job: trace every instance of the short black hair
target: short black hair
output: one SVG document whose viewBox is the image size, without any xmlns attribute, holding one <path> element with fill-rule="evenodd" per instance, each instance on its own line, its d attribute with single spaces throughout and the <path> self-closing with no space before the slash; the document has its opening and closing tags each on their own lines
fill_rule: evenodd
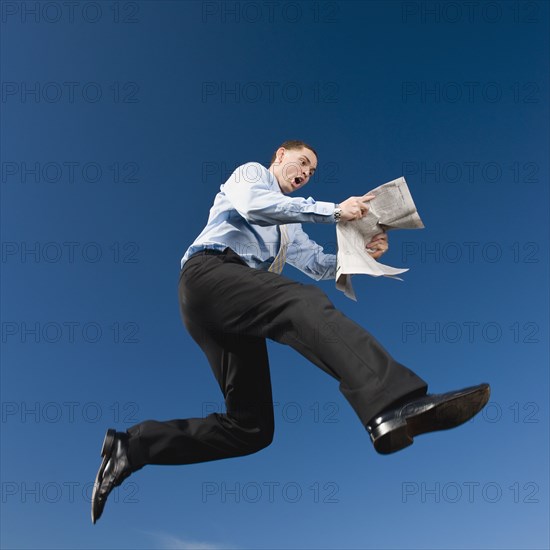
<svg viewBox="0 0 550 550">
<path fill-rule="evenodd" d="M 314 148 L 306 143 L 300 140 L 288 140 L 281 144 L 275 151 L 272 156 L 270 164 L 271 166 L 275 162 L 276 158 L 276 151 L 282 147 L 288 150 L 292 150 L 306 148 L 312 151 L 318 159 L 318 155 Z"/>
</svg>

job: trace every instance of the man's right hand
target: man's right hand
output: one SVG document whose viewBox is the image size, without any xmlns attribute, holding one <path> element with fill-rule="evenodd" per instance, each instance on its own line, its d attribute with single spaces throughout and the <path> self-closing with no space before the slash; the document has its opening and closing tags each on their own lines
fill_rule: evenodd
<svg viewBox="0 0 550 550">
<path fill-rule="evenodd" d="M 351 197 L 340 203 L 339 204 L 341 211 L 341 221 L 350 221 L 362 218 L 368 211 L 368 202 L 376 197 L 374 196 L 376 195 L 367 193 L 368 194 L 358 197 Z"/>
</svg>

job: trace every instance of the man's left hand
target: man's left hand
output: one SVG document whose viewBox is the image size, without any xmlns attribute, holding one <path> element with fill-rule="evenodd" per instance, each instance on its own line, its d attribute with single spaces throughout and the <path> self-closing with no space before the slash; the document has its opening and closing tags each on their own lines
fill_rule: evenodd
<svg viewBox="0 0 550 550">
<path fill-rule="evenodd" d="M 369 254 L 375 259 L 379 258 L 389 249 L 387 234 L 385 231 L 374 236 L 370 242 L 366 244 L 366 248 Z"/>
</svg>

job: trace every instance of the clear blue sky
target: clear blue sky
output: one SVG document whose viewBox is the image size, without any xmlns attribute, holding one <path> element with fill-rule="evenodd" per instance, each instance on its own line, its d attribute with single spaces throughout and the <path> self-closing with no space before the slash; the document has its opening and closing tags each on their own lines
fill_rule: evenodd
<svg viewBox="0 0 550 550">
<path fill-rule="evenodd" d="M 1 2 L 1 82 L 2 348 L 1 543 L 3 548 L 386 548 L 549 548 L 548 305 L 549 5 L 545 2 L 319 2 L 88 2 L 70 8 L 62 2 Z M 434 393 L 483 382 L 492 383 L 491 402 L 483 414 L 454 431 L 419 437 L 413 446 L 392 456 L 377 456 L 361 424 L 331 378 L 289 348 L 269 343 L 276 416 L 276 437 L 271 447 L 249 457 L 188 466 L 144 468 L 112 495 L 97 526 L 90 524 L 89 498 L 105 429 L 124 429 L 141 420 L 196 417 L 221 408 L 221 395 L 204 356 L 185 330 L 178 314 L 177 287 L 180 257 L 204 225 L 215 193 L 233 168 L 247 161 L 267 162 L 284 139 L 304 139 L 319 150 L 319 170 L 302 195 L 337 203 L 404 174 L 426 227 L 422 231 L 392 232 L 386 264 L 411 268 L 400 281 L 354 277 L 358 303 L 346 299 L 329 280 L 319 284 L 342 311 L 372 332 L 394 356 L 426 379 Z M 311 237 L 330 248 L 335 240 L 334 226 L 306 226 Z M 307 278 L 289 266 L 284 273 L 304 282 Z"/>
</svg>

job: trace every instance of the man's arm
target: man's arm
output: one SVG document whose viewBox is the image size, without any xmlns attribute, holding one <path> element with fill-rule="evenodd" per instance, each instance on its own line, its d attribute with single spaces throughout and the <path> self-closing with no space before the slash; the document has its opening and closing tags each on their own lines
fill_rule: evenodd
<svg viewBox="0 0 550 550">
<path fill-rule="evenodd" d="M 312 240 L 303 230 L 299 224 L 294 225 L 294 239 L 288 248 L 286 262 L 300 270 L 315 280 L 321 280 L 334 279 L 336 272 L 336 255 L 324 253 L 323 247 Z"/>
<path fill-rule="evenodd" d="M 262 226 L 277 225 L 288 223 L 332 223 L 336 221 L 334 215 L 337 205 L 331 202 L 315 201 L 311 196 L 307 199 L 299 197 L 289 197 L 283 194 L 274 180 L 274 176 L 262 164 L 251 162 L 240 166 L 235 170 L 220 190 L 224 193 L 238 213 L 248 221 Z M 376 195 L 368 194 L 361 196 L 351 196 L 339 204 L 341 221 L 350 221 L 363 217 L 368 211 L 368 202 L 373 199 Z"/>
<path fill-rule="evenodd" d="M 247 163 L 237 168 L 221 188 L 237 212 L 248 221 L 261 226 L 276 225 L 287 223 L 334 223 L 335 204 L 330 202 L 316 201 L 312 198 L 288 197 L 278 190 L 273 190 L 268 170 L 259 163 Z"/>
<path fill-rule="evenodd" d="M 318 244 L 309 237 L 303 230 L 298 223 L 295 227 L 294 241 L 289 245 L 287 253 L 287 262 L 303 272 L 315 280 L 321 280 L 334 279 L 336 272 L 336 255 L 324 253 L 323 247 Z M 370 242 L 366 244 L 366 248 L 371 256 L 375 259 L 380 258 L 388 249 L 388 240 L 386 231 L 374 236 Z"/>
</svg>

